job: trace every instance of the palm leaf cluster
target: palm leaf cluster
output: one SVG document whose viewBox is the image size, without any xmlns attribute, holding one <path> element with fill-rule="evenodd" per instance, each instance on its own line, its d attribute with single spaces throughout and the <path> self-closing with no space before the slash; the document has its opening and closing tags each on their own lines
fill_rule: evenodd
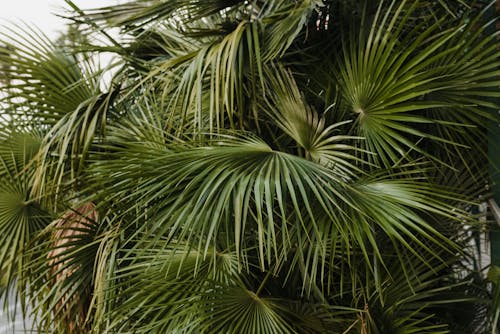
<svg viewBox="0 0 500 334">
<path fill-rule="evenodd" d="M 474 236 L 490 227 L 477 213 L 476 206 L 487 199 L 487 125 L 498 120 L 498 67 L 495 19 L 487 19 L 492 5 L 459 1 L 344 1 L 340 0 L 206 1 L 136 0 L 97 9 L 81 10 L 68 0 L 71 32 L 54 42 L 26 27 L 2 28 L 0 58 L 2 77 L 0 140 L 0 277 L 2 290 L 15 289 L 26 310 L 33 308 L 36 332 L 83 333 L 477 333 L 495 332 L 499 312 L 495 274 L 486 277 L 474 257 Z M 102 52 L 115 54 L 108 67 L 100 67 L 95 56 Z M 121 38 L 112 37 L 117 28 Z"/>
</svg>

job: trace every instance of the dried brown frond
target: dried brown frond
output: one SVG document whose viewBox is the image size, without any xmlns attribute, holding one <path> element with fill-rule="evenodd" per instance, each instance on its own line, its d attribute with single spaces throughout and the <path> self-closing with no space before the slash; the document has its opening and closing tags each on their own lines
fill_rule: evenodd
<svg viewBox="0 0 500 334">
<path fill-rule="evenodd" d="M 94 203 L 88 202 L 73 210 L 67 212 L 51 224 L 52 231 L 52 236 L 51 249 L 48 255 L 48 260 L 52 285 L 60 285 L 64 291 L 64 283 L 79 270 L 83 269 L 74 258 L 71 253 L 75 242 L 79 240 L 98 220 L 98 215 Z M 65 293 L 58 301 L 55 308 L 55 318 L 58 324 L 68 333 L 85 333 L 85 321 L 87 314 L 91 297 L 90 294 L 91 289 L 89 288 L 77 294 Z"/>
</svg>

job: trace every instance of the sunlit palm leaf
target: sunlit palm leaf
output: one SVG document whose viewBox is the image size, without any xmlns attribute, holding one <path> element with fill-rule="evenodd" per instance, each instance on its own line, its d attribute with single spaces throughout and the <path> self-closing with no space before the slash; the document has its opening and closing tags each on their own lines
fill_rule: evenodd
<svg viewBox="0 0 500 334">
<path fill-rule="evenodd" d="M 265 102 L 258 107 L 267 112 L 269 117 L 274 124 L 295 141 L 298 150 L 296 154 L 321 164 L 329 168 L 341 171 L 348 177 L 362 173 L 356 163 L 361 161 L 353 155 L 358 148 L 353 145 L 354 141 L 362 138 L 342 134 L 342 126 L 351 122 L 347 120 L 339 123 L 328 124 L 325 115 L 320 115 L 307 104 L 300 92 L 292 75 L 282 68 L 270 67 L 265 67 L 267 90 Z M 274 142 L 280 142 L 276 138 Z M 280 145 L 282 147 L 287 145 Z"/>
<path fill-rule="evenodd" d="M 410 248 L 409 240 L 427 248 L 416 235 L 423 236 L 431 242 L 445 248 L 451 246 L 419 216 L 418 211 L 430 212 L 453 218 L 448 212 L 451 208 L 436 197 L 436 189 L 425 182 L 379 178 L 346 182 L 343 175 L 301 158 L 273 150 L 259 139 L 251 137 L 221 137 L 208 146 L 198 146 L 187 143 L 168 145 L 163 149 L 130 143 L 125 149 L 116 147 L 115 159 L 99 162 L 94 165 L 94 175 L 107 175 L 94 181 L 98 184 L 114 191 L 103 200 L 124 207 L 125 212 L 136 215 L 137 223 L 148 217 L 148 223 L 137 227 L 139 231 L 150 230 L 171 240 L 190 240 L 200 255 L 206 253 L 211 244 L 216 244 L 220 238 L 233 238 L 238 256 L 245 258 L 252 247 L 258 247 L 259 264 L 263 268 L 276 261 L 280 262 L 286 259 L 291 249 L 306 242 L 317 243 L 322 251 L 314 254 L 316 265 L 328 247 L 335 247 L 338 238 L 344 242 L 344 248 L 361 247 L 361 251 L 367 258 L 372 251 L 379 255 L 374 236 L 374 227 L 380 228 L 394 242 Z"/>
</svg>

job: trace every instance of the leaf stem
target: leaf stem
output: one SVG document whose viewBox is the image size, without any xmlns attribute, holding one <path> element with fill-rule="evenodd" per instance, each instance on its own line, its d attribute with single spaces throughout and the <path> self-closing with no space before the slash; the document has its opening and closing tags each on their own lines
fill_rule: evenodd
<svg viewBox="0 0 500 334">
<path fill-rule="evenodd" d="M 261 292 L 265 285 L 265 284 L 269 278 L 273 271 L 269 270 L 264 278 L 261 282 L 259 287 L 255 293 L 257 297 L 260 293 Z"/>
</svg>

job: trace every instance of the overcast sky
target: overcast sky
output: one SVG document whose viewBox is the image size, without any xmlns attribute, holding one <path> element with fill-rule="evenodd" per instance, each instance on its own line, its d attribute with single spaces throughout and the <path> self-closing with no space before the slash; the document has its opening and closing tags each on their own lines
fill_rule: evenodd
<svg viewBox="0 0 500 334">
<path fill-rule="evenodd" d="M 0 23 L 3 24 L 10 21 L 17 22 L 23 21 L 27 23 L 35 25 L 50 36 L 54 37 L 58 35 L 58 31 L 64 30 L 64 20 L 52 14 L 55 13 L 64 13 L 64 8 L 68 8 L 63 0 L 13 0 L 11 1 L 4 1 L 0 7 Z M 74 0 L 72 1 L 82 9 L 107 6 L 116 4 L 118 0 Z"/>
</svg>

